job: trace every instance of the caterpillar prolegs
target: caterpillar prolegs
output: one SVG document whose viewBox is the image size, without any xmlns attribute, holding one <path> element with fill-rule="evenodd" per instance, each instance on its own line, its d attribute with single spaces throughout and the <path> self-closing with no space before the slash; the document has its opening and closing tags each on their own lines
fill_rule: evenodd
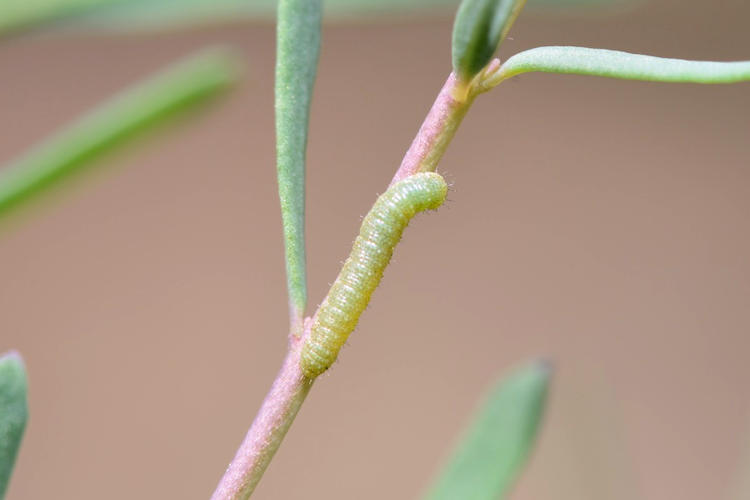
<svg viewBox="0 0 750 500">
<path fill-rule="evenodd" d="M 447 192 L 446 181 L 438 174 L 430 172 L 415 174 L 393 185 L 379 197 L 370 211 L 364 219 L 350 255 L 314 318 L 309 337 L 302 348 L 300 366 L 306 376 L 314 378 L 326 371 L 334 362 L 340 350 L 355 327 L 373 292 L 378 285 L 395 247 L 409 221 L 419 212 L 437 208 L 444 202 Z"/>
</svg>

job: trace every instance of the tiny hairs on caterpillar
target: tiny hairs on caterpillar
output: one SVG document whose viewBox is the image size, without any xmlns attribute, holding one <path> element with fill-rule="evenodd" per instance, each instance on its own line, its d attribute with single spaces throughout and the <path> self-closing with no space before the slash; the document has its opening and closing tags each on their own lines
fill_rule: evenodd
<svg viewBox="0 0 750 500">
<path fill-rule="evenodd" d="M 300 366 L 306 377 L 314 378 L 326 371 L 336 359 L 340 350 L 355 327 L 373 292 L 378 285 L 395 247 L 409 221 L 419 212 L 437 208 L 444 202 L 447 192 L 447 183 L 437 172 L 418 173 L 396 183 L 377 199 L 373 207 L 364 219 L 350 255 L 314 318 L 309 336 L 302 348 Z"/>
</svg>

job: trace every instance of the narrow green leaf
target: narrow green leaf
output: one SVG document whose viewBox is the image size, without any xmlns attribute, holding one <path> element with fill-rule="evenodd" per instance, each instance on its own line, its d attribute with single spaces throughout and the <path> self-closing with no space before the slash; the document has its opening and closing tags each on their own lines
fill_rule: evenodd
<svg viewBox="0 0 750 500">
<path fill-rule="evenodd" d="M 491 391 L 485 403 L 480 409 L 447 466 L 425 500 L 495 500 L 505 498 L 525 463 L 533 446 L 545 405 L 551 369 L 547 362 L 538 361 L 517 369 L 501 380 Z"/>
<path fill-rule="evenodd" d="M 89 163 L 101 154 L 120 144 L 145 127 L 195 104 L 225 88 L 236 78 L 237 59 L 227 51 L 214 48 L 202 51 L 115 97 L 73 123 L 24 156 L 0 169 L 0 216 L 22 201 L 37 193 L 48 185 L 65 177 Z"/>
<path fill-rule="evenodd" d="M 454 72 L 462 79 L 467 82 L 483 68 L 492 58 L 499 45 L 505 37 L 527 0 L 463 0 L 457 12 L 453 28 L 452 57 Z"/>
<path fill-rule="evenodd" d="M 275 98 L 277 146 L 277 169 L 284 235 L 290 311 L 293 323 L 298 323 L 303 316 L 307 301 L 305 234 L 305 166 L 309 113 L 319 54 L 322 10 L 322 0 L 280 0 L 278 10 Z"/>
<path fill-rule="evenodd" d="M 20 356 L 13 351 L 0 356 L 0 499 L 4 498 L 9 482 L 28 417 L 27 398 L 27 380 L 24 364 Z"/>
<path fill-rule="evenodd" d="M 29 28 L 44 22 L 84 13 L 95 7 L 109 3 L 114 0 L 0 0 L 0 34 Z"/>
<path fill-rule="evenodd" d="M 727 62 L 695 61 L 657 57 L 610 50 L 579 47 L 553 46 L 535 48 L 516 54 L 505 61 L 495 75 L 488 79 L 485 86 L 490 87 L 504 80 L 525 72 L 545 72 L 590 75 L 624 79 L 669 82 L 712 83 L 732 83 L 750 80 L 750 61 Z"/>
</svg>

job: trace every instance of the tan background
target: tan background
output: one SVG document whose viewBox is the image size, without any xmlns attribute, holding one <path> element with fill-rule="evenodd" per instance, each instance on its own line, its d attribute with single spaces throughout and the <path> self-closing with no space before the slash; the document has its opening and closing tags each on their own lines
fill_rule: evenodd
<svg viewBox="0 0 750 500">
<path fill-rule="evenodd" d="M 728 499 L 750 427 L 750 228 L 750 84 L 711 87 L 624 82 L 572 76 L 526 75 L 479 99 L 439 169 L 454 183 L 447 207 L 414 223 L 342 360 L 316 387 L 257 492 L 257 499 L 343 499 L 416 498 L 487 385 L 512 364 L 541 354 L 555 359 L 559 369 L 542 438 L 532 464 L 517 490 L 516 499 Z M 0 46 L 0 160 L 6 161 L 84 109 L 184 53 L 213 41 L 230 42 L 246 53 L 250 76 L 236 92 L 198 118 L 128 151 L 0 229 L 1 348 L 20 348 L 30 367 L 32 417 L 8 499 L 207 498 L 245 432 L 281 360 L 285 346 L 286 313 L 281 239 L 275 182 L 272 105 L 273 29 L 265 24 L 136 37 L 26 37 Z M 327 27 L 311 124 L 308 211 L 311 304 L 316 306 L 347 253 L 361 216 L 387 183 L 449 69 L 450 18 L 433 17 L 429 20 Z M 750 7 L 739 1 L 662 1 L 620 15 L 532 14 L 521 17 L 503 54 L 542 44 L 592 45 L 678 57 L 729 59 L 750 58 Z"/>
</svg>

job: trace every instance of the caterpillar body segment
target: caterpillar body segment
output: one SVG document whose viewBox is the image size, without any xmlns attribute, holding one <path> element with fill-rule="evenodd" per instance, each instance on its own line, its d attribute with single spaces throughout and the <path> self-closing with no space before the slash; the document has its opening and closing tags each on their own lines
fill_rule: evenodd
<svg viewBox="0 0 750 500">
<path fill-rule="evenodd" d="M 379 197 L 370 211 L 364 219 L 350 255 L 314 318 L 309 336 L 301 352 L 301 369 L 307 377 L 314 378 L 326 371 L 334 362 L 340 350 L 355 327 L 373 292 L 378 285 L 404 230 L 412 218 L 419 212 L 437 208 L 444 202 L 447 192 L 447 183 L 438 173 L 427 172 L 413 175 L 393 185 Z"/>
</svg>

